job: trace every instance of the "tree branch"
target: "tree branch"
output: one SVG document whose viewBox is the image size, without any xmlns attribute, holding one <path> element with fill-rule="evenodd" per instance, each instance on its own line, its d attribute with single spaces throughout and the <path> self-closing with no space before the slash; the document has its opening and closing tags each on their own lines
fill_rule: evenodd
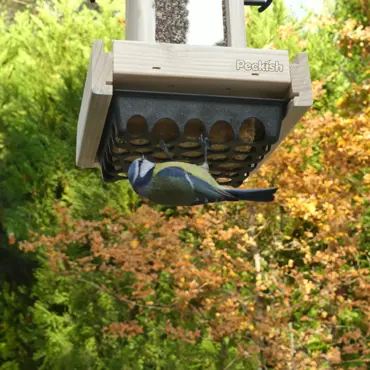
<svg viewBox="0 0 370 370">
<path fill-rule="evenodd" d="M 224 369 L 224 370 L 228 370 L 235 362 L 238 358 L 236 356 Z"/>
<path fill-rule="evenodd" d="M 292 370 L 296 370 L 296 368 L 295 359 L 294 359 L 296 351 L 295 347 L 294 336 L 293 325 L 291 321 L 289 324 L 289 327 L 290 340 L 291 354 L 291 368 Z"/>
<path fill-rule="evenodd" d="M 88 284 L 105 293 L 110 295 L 120 302 L 124 302 L 128 304 L 143 308 L 148 308 L 152 309 L 161 310 L 165 308 L 169 308 L 172 306 L 158 305 L 151 305 L 141 304 L 123 297 L 121 297 L 110 291 L 106 288 L 102 287 L 95 283 L 88 280 L 86 280 L 82 278 L 78 278 L 77 281 L 83 282 Z"/>
</svg>

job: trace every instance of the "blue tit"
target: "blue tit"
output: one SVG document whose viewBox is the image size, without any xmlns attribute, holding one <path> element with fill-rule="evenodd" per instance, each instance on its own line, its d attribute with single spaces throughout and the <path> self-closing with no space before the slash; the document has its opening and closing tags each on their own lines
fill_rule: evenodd
<svg viewBox="0 0 370 370">
<path fill-rule="evenodd" d="M 205 162 L 202 166 L 187 163 L 174 161 L 156 164 L 148 160 L 143 157 L 135 160 L 130 166 L 128 172 L 128 178 L 132 187 L 137 194 L 158 204 L 173 206 L 192 206 L 218 202 L 229 201 L 233 202 L 238 201 L 270 202 L 274 200 L 274 195 L 278 188 L 256 189 L 237 189 L 224 187 L 218 184 L 209 172 L 209 167 L 207 161 L 207 143 L 205 138 Z M 163 141 L 161 141 L 161 147 L 168 156 L 170 155 Z"/>
</svg>

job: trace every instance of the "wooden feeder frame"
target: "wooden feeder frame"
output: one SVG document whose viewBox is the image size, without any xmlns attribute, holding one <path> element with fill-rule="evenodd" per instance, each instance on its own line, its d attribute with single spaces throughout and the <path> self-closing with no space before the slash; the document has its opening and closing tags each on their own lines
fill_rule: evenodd
<svg viewBox="0 0 370 370">
<path fill-rule="evenodd" d="M 246 37 L 244 11 L 244 0 L 224 0 L 227 30 L 227 46 L 155 43 L 155 13 L 154 0 L 126 0 L 126 40 L 114 40 L 112 52 L 103 52 L 103 41 L 97 40 L 93 44 L 78 122 L 76 157 L 77 166 L 83 168 L 101 167 L 99 156 L 99 151 L 114 92 L 120 90 L 136 92 L 188 94 L 203 96 L 261 99 L 278 99 L 286 101 L 286 109 L 281 124 L 280 135 L 277 141 L 270 146 L 268 151 L 246 175 L 256 172 L 262 164 L 280 144 L 311 106 L 313 102 L 308 57 L 306 53 L 299 53 L 290 64 L 288 51 L 246 48 Z M 256 64 L 260 66 L 271 61 L 279 66 L 279 71 L 252 70 L 252 65 Z M 240 179 L 232 185 L 241 185 Z"/>
</svg>

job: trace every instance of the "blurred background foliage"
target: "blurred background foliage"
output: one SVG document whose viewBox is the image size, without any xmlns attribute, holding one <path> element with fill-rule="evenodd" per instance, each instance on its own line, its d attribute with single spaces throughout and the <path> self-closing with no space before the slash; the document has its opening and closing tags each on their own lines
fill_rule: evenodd
<svg viewBox="0 0 370 370">
<path fill-rule="evenodd" d="M 337 0 L 334 7 L 319 16 L 309 14 L 300 22 L 290 14 L 282 1 L 274 1 L 272 8 L 261 14 L 248 8 L 247 35 L 248 47 L 288 49 L 292 60 L 298 52 L 308 51 L 315 99 L 313 108 L 259 172 L 248 181 L 248 187 L 276 185 L 280 188 L 276 202 L 267 205 L 221 204 L 188 209 L 156 207 L 139 200 L 126 183 L 104 184 L 97 169 L 79 170 L 75 168 L 75 142 L 77 121 L 92 43 L 100 38 L 109 50 L 112 40 L 124 38 L 124 9 L 120 0 L 109 0 L 95 4 L 78 0 L 22 1 L 0 0 L 0 278 L 2 286 L 0 298 L 0 369 L 348 369 L 367 369 L 370 361 L 370 266 L 370 165 L 369 54 L 370 48 L 369 5 L 367 0 Z"/>
</svg>

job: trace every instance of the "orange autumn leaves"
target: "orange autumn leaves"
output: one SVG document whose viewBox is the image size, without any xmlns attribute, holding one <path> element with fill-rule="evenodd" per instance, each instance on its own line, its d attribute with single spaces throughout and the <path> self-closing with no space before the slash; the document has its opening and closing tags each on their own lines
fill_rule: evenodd
<svg viewBox="0 0 370 370">
<path fill-rule="evenodd" d="M 310 235 L 318 242 L 323 242 L 328 245 L 337 246 L 340 239 L 351 243 L 350 230 L 354 229 L 361 230 L 361 224 L 358 219 L 364 213 L 364 204 L 370 200 L 370 190 L 364 170 L 370 166 L 370 116 L 364 113 L 356 115 L 350 118 L 345 118 L 329 113 L 312 116 L 303 120 L 303 125 L 290 134 L 283 146 L 276 151 L 268 163 L 260 170 L 270 178 L 273 173 L 276 179 L 276 184 L 279 188 L 277 195 L 278 200 L 292 218 L 308 222 L 318 229 L 317 233 Z M 257 184 L 262 180 L 256 179 Z"/>
<path fill-rule="evenodd" d="M 342 368 L 355 358 L 357 369 L 365 369 L 370 357 L 370 276 L 364 218 L 370 203 L 370 121 L 368 103 L 362 97 L 368 88 L 366 83 L 361 86 L 357 85 L 338 103 L 339 113 L 311 111 L 270 159 L 248 183 L 248 187 L 274 185 L 279 187 L 276 202 L 267 205 L 255 204 L 219 205 L 181 209 L 180 216 L 168 217 L 147 206 L 140 207 L 130 216 L 119 215 L 112 210 L 106 210 L 101 221 L 92 222 L 71 220 L 66 210 L 59 209 L 61 230 L 56 236 L 35 235 L 20 247 L 27 251 L 41 250 L 47 256 L 50 267 L 71 279 L 71 285 L 76 280 L 91 282 L 118 301 L 122 310 L 130 319 L 110 323 L 103 330 L 106 335 L 131 338 L 144 335 L 153 322 L 167 339 L 194 345 L 206 337 L 220 344 L 226 337 L 234 344 L 241 359 L 256 355 L 260 362 L 276 369 L 305 369 Z M 345 27 L 339 39 L 340 46 L 349 52 L 357 46 L 366 51 L 367 33 L 351 24 Z M 325 94 L 325 81 L 315 83 L 317 100 Z M 75 255 L 69 250 L 76 245 L 87 253 Z M 361 109 L 351 110 L 354 104 Z"/>
<path fill-rule="evenodd" d="M 114 336 L 125 337 L 133 337 L 139 334 L 143 334 L 143 327 L 139 325 L 138 324 L 136 320 L 132 320 L 124 323 L 123 322 L 115 323 L 111 323 L 108 327 L 104 327 L 103 330 L 104 333 L 109 334 Z"/>
<path fill-rule="evenodd" d="M 226 336 L 237 342 L 240 356 L 262 352 L 268 363 L 276 369 L 284 369 L 291 353 L 287 331 L 290 317 L 315 305 L 318 312 L 316 317 L 303 314 L 300 324 L 307 323 L 304 331 L 292 330 L 298 349 L 295 358 L 297 366 L 302 369 L 322 363 L 323 359 L 318 355 L 308 355 L 304 349 L 305 344 L 318 337 L 324 342 L 341 344 L 344 338 L 332 336 L 338 324 L 340 312 L 349 308 L 360 311 L 370 319 L 369 307 L 365 304 L 369 299 L 369 273 L 364 269 L 342 271 L 350 261 L 356 261 L 355 249 L 343 248 L 337 251 L 313 253 L 306 244 L 296 244 L 297 251 L 306 251 L 306 266 L 313 266 L 310 274 L 296 267 L 292 258 L 285 263 L 276 263 L 263 258 L 260 272 L 256 270 L 254 255 L 258 246 L 256 237 L 258 229 L 250 230 L 248 222 L 250 209 L 231 210 L 226 206 L 208 209 L 208 212 L 200 213 L 198 208 L 190 209 L 186 216 L 167 219 L 157 211 L 143 205 L 130 217 L 122 217 L 108 210 L 102 222 L 71 221 L 63 212 L 62 233 L 54 237 L 36 236 L 29 242 L 22 244 L 22 248 L 29 251 L 44 247 L 51 266 L 74 279 L 95 281 L 97 274 L 104 277 L 98 287 L 119 300 L 127 312 L 135 313 L 136 319 L 112 323 L 103 329 L 106 335 L 131 338 L 145 333 L 147 320 L 140 320 L 141 314 L 153 320 L 162 320 L 162 332 L 170 339 L 193 344 L 205 336 L 221 342 Z M 71 244 L 84 246 L 89 245 L 91 255 L 78 258 L 68 255 L 68 248 Z M 355 342 L 360 354 L 367 352 L 366 344 L 360 336 Z M 268 212 L 264 218 L 261 213 L 256 216 L 257 224 L 267 226 Z M 235 217 L 246 226 L 226 227 Z M 130 289 L 118 288 L 115 282 L 125 280 Z M 314 268 L 318 263 L 325 269 L 325 273 L 316 272 Z M 320 322 L 319 328 L 310 328 L 312 322 Z M 356 293 L 348 300 L 348 289 Z M 287 281 L 287 277 L 293 279 L 293 284 Z M 332 352 L 326 355 L 331 360 Z M 100 264 L 96 258 L 101 258 Z"/>
<path fill-rule="evenodd" d="M 181 216 L 167 218 L 148 206 L 142 206 L 129 216 L 120 215 L 111 210 L 104 211 L 102 220 L 93 222 L 72 220 L 66 210 L 60 209 L 60 232 L 55 236 L 33 235 L 30 241 L 20 245 L 26 251 L 43 250 L 54 270 L 76 280 L 94 281 L 98 288 L 118 299 L 122 308 L 133 319 L 110 323 L 103 329 L 105 334 L 125 338 L 133 338 L 146 334 L 148 323 L 154 320 L 167 338 L 194 345 L 205 337 L 221 343 L 226 336 L 235 342 L 240 356 L 260 356 L 264 362 L 276 369 L 286 369 L 293 358 L 297 369 L 318 369 L 324 366 L 339 366 L 352 354 L 365 361 L 369 353 L 368 343 L 369 329 L 364 323 L 370 322 L 370 272 L 363 266 L 368 254 L 359 246 L 363 225 L 361 220 L 369 193 L 370 180 L 364 169 L 369 155 L 369 144 L 366 140 L 369 128 L 365 116 L 346 118 L 331 114 L 306 117 L 302 127 L 293 132 L 285 143 L 261 170 L 259 178 L 250 180 L 264 186 L 274 180 L 280 189 L 275 203 L 264 205 L 219 205 L 181 210 Z M 75 245 L 89 253 L 82 256 L 72 254 L 69 249 Z M 296 353 L 292 359 L 291 340 L 293 335 Z M 321 347 L 316 350 L 306 349 L 318 341 Z M 360 335 L 355 331 L 355 320 L 361 323 Z M 258 271 L 255 256 L 260 254 L 261 266 Z M 287 233 L 285 223 L 291 223 L 293 232 Z M 287 330 L 293 320 L 292 330 Z"/>
<path fill-rule="evenodd" d="M 337 44 L 343 49 L 348 57 L 352 57 L 354 53 L 358 54 L 358 50 L 353 50 L 353 48 L 359 48 L 359 55 L 363 58 L 367 58 L 370 52 L 370 26 L 366 27 L 357 23 L 355 19 L 348 19 L 343 26 L 339 35 L 339 39 L 337 40 Z"/>
</svg>

